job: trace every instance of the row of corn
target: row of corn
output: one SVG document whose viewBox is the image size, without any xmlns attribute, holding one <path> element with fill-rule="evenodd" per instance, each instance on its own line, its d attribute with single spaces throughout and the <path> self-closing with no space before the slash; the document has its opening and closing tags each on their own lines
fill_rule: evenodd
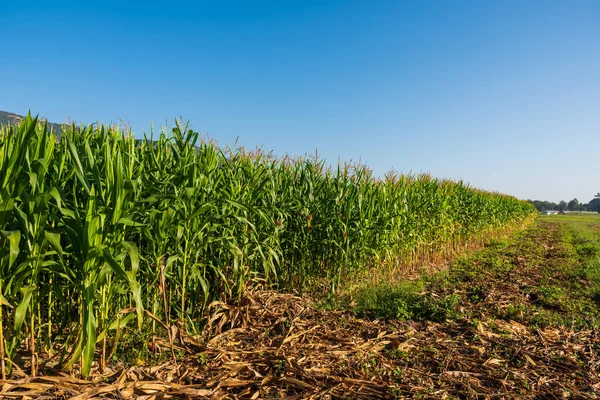
<svg viewBox="0 0 600 400">
<path fill-rule="evenodd" d="M 3 376 L 18 366 L 16 354 L 26 348 L 31 371 L 34 375 L 39 355 L 57 352 L 60 368 L 69 369 L 78 364 L 83 375 L 89 374 L 93 361 L 103 366 L 116 338 L 125 328 L 158 329 L 175 325 L 191 333 L 199 331 L 206 306 L 214 299 L 229 300 L 239 295 L 249 280 L 256 277 L 283 289 L 301 290 L 315 282 L 325 282 L 334 292 L 344 277 L 392 260 L 411 263 L 424 256 L 459 246 L 475 236 L 501 230 L 534 214 L 533 206 L 509 196 L 474 189 L 462 183 L 435 179 L 427 175 L 411 176 L 391 174 L 379 180 L 365 166 L 342 164 L 330 169 L 318 158 L 278 159 L 262 152 L 248 152 L 240 148 L 221 148 L 179 123 L 169 132 L 140 140 L 111 126 L 65 127 L 59 137 L 30 115 L 17 125 L 0 127 L 0 359 Z"/>
</svg>

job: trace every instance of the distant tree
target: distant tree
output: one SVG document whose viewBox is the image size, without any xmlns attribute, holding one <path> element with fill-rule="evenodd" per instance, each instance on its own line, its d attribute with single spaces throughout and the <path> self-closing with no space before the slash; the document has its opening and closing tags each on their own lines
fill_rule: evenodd
<svg viewBox="0 0 600 400">
<path fill-rule="evenodd" d="M 553 202 L 537 200 L 526 200 L 530 203 L 534 205 L 537 210 L 541 212 L 545 210 L 558 210 L 559 205 Z"/>
<path fill-rule="evenodd" d="M 600 193 L 598 193 L 588 204 L 588 210 L 590 211 L 594 211 L 600 213 Z"/>
<path fill-rule="evenodd" d="M 528 199 L 530 200 L 526 200 L 530 203 L 539 211 L 541 212 L 542 211 L 541 206 L 541 202 L 538 200 L 532 200 Z"/>
<path fill-rule="evenodd" d="M 600 191 L 593 197 L 595 198 L 586 203 L 580 203 L 578 199 L 575 198 L 567 203 L 566 201 L 562 200 L 558 204 L 553 202 L 538 200 L 526 200 L 530 203 L 534 205 L 537 210 L 541 212 L 545 210 L 556 210 L 562 212 L 567 210 L 572 211 L 594 211 L 600 213 Z"/>
<path fill-rule="evenodd" d="M 575 198 L 569 202 L 567 206 L 569 211 L 579 211 L 580 207 L 580 204 L 577 198 Z"/>
<path fill-rule="evenodd" d="M 558 209 L 560 212 L 564 212 L 567 208 L 568 205 L 567 205 L 566 201 L 562 200 L 561 200 L 558 205 Z"/>
</svg>

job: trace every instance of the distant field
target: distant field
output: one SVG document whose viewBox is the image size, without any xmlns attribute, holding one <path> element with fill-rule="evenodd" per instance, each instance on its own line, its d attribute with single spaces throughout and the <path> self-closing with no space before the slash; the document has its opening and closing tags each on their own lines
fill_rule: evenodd
<svg viewBox="0 0 600 400">
<path fill-rule="evenodd" d="M 572 212 L 561 215 L 562 214 L 554 215 L 539 215 L 544 220 L 565 224 L 588 223 L 589 224 L 600 223 L 600 213 L 592 212 Z"/>
</svg>

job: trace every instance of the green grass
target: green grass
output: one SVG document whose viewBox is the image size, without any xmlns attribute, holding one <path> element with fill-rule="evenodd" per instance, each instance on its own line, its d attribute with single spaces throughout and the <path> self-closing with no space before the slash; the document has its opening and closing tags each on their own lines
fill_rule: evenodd
<svg viewBox="0 0 600 400">
<path fill-rule="evenodd" d="M 368 283 L 352 292 L 354 303 L 346 303 L 345 308 L 353 309 L 356 313 L 377 317 L 437 321 L 448 319 L 462 319 L 477 320 L 481 318 L 515 320 L 524 324 L 541 327 L 552 326 L 581 329 L 599 326 L 600 308 L 600 214 L 594 215 L 574 215 L 540 216 L 532 227 L 507 239 L 491 241 L 481 250 L 473 251 L 460 257 L 445 271 L 422 277 L 414 281 L 372 286 Z"/>
<path fill-rule="evenodd" d="M 582 214 L 580 215 L 569 215 L 566 219 L 564 215 L 550 216 L 545 216 L 544 220 L 558 224 L 564 227 L 564 233 L 565 241 L 570 244 L 571 252 L 575 254 L 578 261 L 577 266 L 570 274 L 571 279 L 575 280 L 579 279 L 581 290 L 587 293 L 587 295 L 594 299 L 597 304 L 600 304 L 600 214 Z"/>
</svg>

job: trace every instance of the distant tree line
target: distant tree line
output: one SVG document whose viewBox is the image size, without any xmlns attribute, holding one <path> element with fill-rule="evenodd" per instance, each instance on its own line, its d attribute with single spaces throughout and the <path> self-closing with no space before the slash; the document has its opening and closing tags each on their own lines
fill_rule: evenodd
<svg viewBox="0 0 600 400">
<path fill-rule="evenodd" d="M 535 200 L 527 200 L 535 206 L 538 211 L 551 210 L 555 210 L 560 212 L 569 211 L 585 211 L 600 212 L 600 191 L 594 196 L 594 198 L 587 203 L 580 203 L 578 199 L 575 198 L 568 202 L 564 201 L 564 200 L 557 203 L 547 201 Z"/>
</svg>

